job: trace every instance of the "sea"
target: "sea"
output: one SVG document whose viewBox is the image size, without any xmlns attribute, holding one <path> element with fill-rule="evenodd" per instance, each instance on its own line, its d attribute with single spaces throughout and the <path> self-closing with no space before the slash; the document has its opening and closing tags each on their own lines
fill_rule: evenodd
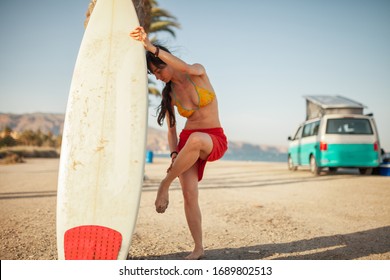
<svg viewBox="0 0 390 280">
<path fill-rule="evenodd" d="M 250 154 L 240 154 L 226 153 L 221 159 L 221 160 L 232 161 L 238 161 L 259 162 L 286 162 L 287 164 L 287 153 L 264 154 L 254 154 L 256 153 Z M 152 157 L 161 158 L 168 158 L 171 156 L 168 154 L 156 154 L 158 153 L 151 155 L 149 153 L 149 157 L 152 156 Z M 147 157 L 147 162 L 150 162 L 151 159 Z"/>
</svg>

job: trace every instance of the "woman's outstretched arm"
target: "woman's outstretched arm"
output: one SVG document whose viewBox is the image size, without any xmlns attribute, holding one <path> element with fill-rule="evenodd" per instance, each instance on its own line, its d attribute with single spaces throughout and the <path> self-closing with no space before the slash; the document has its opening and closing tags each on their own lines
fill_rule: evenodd
<svg viewBox="0 0 390 280">
<path fill-rule="evenodd" d="M 188 64 L 182 60 L 175 56 L 153 45 L 148 38 L 146 33 L 143 28 L 144 27 L 139 26 L 133 30 L 130 34 L 131 37 L 136 40 L 141 42 L 146 50 L 156 55 L 163 61 L 167 64 L 179 71 L 186 73 L 190 75 L 196 75 L 200 76 L 205 74 L 205 69 L 202 65 L 197 63 L 195 64 Z"/>
</svg>

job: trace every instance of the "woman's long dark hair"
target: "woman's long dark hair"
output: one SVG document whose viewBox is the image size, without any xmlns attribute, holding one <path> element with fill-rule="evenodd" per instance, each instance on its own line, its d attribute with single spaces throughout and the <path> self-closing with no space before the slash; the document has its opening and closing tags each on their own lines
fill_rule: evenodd
<svg viewBox="0 0 390 280">
<path fill-rule="evenodd" d="M 162 92 L 162 97 L 161 104 L 158 106 L 157 111 L 158 114 L 157 121 L 160 126 L 162 126 L 167 112 L 169 116 L 169 121 L 170 127 L 175 126 L 176 122 L 174 111 L 173 112 L 172 99 L 170 93 L 172 88 L 171 87 L 171 82 L 167 82 Z M 150 73 L 153 73 L 151 69 L 151 63 L 158 69 L 162 69 L 166 67 L 166 63 L 152 53 L 148 51 L 146 54 L 147 64 L 148 69 Z M 159 45 L 154 45 L 157 47 L 169 53 L 170 53 L 168 49 L 163 46 Z"/>
</svg>

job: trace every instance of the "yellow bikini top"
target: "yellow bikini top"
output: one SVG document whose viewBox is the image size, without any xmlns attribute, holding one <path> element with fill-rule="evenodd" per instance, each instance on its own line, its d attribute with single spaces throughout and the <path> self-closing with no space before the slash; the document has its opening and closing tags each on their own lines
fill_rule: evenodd
<svg viewBox="0 0 390 280">
<path fill-rule="evenodd" d="M 187 76 L 188 79 L 194 86 L 198 96 L 198 104 L 197 108 L 191 109 L 189 109 L 185 108 L 177 98 L 172 86 L 172 92 L 175 100 L 175 104 L 177 108 L 180 115 L 184 117 L 188 118 L 196 111 L 205 106 L 209 104 L 214 100 L 216 96 L 215 93 L 203 88 L 199 87 L 191 80 L 189 76 Z"/>
</svg>

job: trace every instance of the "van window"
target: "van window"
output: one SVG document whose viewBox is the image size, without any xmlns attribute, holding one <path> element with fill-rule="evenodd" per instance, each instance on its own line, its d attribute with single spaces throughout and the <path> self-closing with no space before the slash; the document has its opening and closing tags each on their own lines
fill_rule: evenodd
<svg viewBox="0 0 390 280">
<path fill-rule="evenodd" d="M 326 132 L 328 134 L 346 134 L 367 135 L 372 135 L 373 131 L 370 123 L 368 119 L 348 118 L 342 118 L 338 119 L 328 119 L 327 123 Z"/>
<path fill-rule="evenodd" d="M 303 133 L 302 137 L 307 137 L 311 136 L 318 135 L 319 125 L 320 125 L 320 121 L 316 121 L 316 122 L 309 123 L 305 125 L 303 129 Z"/>
<path fill-rule="evenodd" d="M 295 135 L 293 140 L 296 140 L 301 138 L 302 132 L 302 126 L 300 126 L 297 131 Z"/>
</svg>

